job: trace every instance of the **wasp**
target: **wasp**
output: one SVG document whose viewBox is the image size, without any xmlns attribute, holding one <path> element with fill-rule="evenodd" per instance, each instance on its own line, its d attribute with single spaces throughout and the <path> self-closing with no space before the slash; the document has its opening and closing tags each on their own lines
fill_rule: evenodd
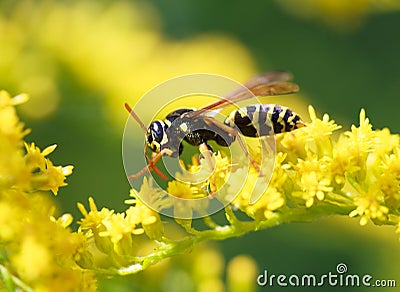
<svg viewBox="0 0 400 292">
<path fill-rule="evenodd" d="M 162 120 L 154 120 L 147 129 L 128 104 L 125 102 L 125 108 L 139 124 L 146 134 L 146 142 L 145 155 L 148 161 L 148 165 L 136 174 L 129 176 L 130 180 L 140 177 L 147 171 L 154 170 L 161 178 L 167 178 L 154 164 L 164 156 L 179 157 L 183 150 L 183 141 L 198 147 L 201 153 L 211 165 L 211 153 L 212 149 L 207 141 L 215 141 L 218 145 L 227 147 L 237 140 L 251 163 L 256 167 L 258 166 L 247 151 L 243 141 L 238 134 L 250 137 L 266 136 L 295 130 L 306 125 L 298 115 L 287 107 L 275 104 L 256 104 L 233 110 L 223 122 L 216 120 L 211 113 L 215 113 L 217 110 L 244 100 L 262 96 L 269 96 L 291 94 L 299 91 L 299 85 L 288 81 L 292 78 L 290 73 L 281 71 L 274 71 L 258 75 L 249 80 L 244 86 L 218 101 L 199 109 L 187 108 L 177 109 L 170 113 Z M 147 154 L 147 146 L 154 153 L 151 159 Z"/>
</svg>

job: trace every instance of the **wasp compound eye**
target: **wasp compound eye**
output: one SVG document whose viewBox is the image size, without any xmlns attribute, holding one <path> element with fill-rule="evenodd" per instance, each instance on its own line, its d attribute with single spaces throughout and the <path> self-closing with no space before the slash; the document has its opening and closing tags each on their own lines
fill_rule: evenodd
<svg viewBox="0 0 400 292">
<path fill-rule="evenodd" d="M 156 121 L 152 122 L 149 129 L 151 134 L 151 139 L 154 139 L 157 143 L 161 143 L 162 140 L 164 135 L 164 128 L 161 121 Z M 150 140 L 150 137 L 149 138 Z"/>
</svg>

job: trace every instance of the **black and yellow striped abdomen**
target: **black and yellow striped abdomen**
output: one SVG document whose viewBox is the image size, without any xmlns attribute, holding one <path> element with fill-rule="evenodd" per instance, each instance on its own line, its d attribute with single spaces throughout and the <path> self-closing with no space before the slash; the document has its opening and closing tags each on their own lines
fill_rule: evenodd
<svg viewBox="0 0 400 292">
<path fill-rule="evenodd" d="M 237 127 L 243 135 L 250 137 L 266 136 L 291 131 L 305 126 L 305 123 L 301 120 L 300 116 L 284 106 L 273 104 L 257 104 L 255 105 L 251 105 L 234 111 L 225 119 L 224 123 L 231 127 Z"/>
</svg>

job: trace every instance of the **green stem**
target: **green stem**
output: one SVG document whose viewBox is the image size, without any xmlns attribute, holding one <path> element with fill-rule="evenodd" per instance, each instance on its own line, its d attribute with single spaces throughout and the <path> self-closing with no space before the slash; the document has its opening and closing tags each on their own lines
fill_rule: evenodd
<svg viewBox="0 0 400 292">
<path fill-rule="evenodd" d="M 218 224 L 217 224 L 213 221 L 211 217 L 207 216 L 203 217 L 203 220 L 206 225 L 210 228 L 214 229 L 218 227 Z"/>
<path fill-rule="evenodd" d="M 15 276 L 11 274 L 5 266 L 0 264 L 0 273 L 3 279 L 8 291 L 16 291 L 15 286 L 16 286 L 27 292 L 33 292 L 35 291 L 31 288 L 21 280 Z"/>
<path fill-rule="evenodd" d="M 231 225 L 218 226 L 214 229 L 202 231 L 198 231 L 195 235 L 189 235 L 181 239 L 161 246 L 153 253 L 143 257 L 137 258 L 135 262 L 128 266 L 118 269 L 117 273 L 121 275 L 134 274 L 147 268 L 151 265 L 155 264 L 164 259 L 172 256 L 181 254 L 191 249 L 198 243 L 208 240 L 224 240 L 229 238 L 238 237 L 250 232 L 273 227 L 284 223 L 297 222 L 310 222 L 317 218 L 329 215 L 340 214 L 347 214 L 352 210 L 350 208 L 328 205 L 321 205 L 316 207 L 299 209 L 292 209 L 288 212 L 280 213 L 276 213 L 276 216 L 264 221 L 255 221 L 245 222 L 237 220 L 232 211 L 226 208 L 227 214 L 229 218 L 234 219 L 230 221 Z M 108 272 L 116 272 L 114 270 Z"/>
</svg>

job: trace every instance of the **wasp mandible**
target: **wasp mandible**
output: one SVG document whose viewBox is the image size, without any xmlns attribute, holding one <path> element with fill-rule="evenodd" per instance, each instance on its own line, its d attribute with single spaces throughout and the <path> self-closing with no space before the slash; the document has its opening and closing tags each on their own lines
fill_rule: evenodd
<svg viewBox="0 0 400 292">
<path fill-rule="evenodd" d="M 154 120 L 147 129 L 140 119 L 126 102 L 125 108 L 139 124 L 146 134 L 145 156 L 149 164 L 137 173 L 129 177 L 130 180 L 140 177 L 147 171 L 153 170 L 161 177 L 166 180 L 166 176 L 154 165 L 164 156 L 178 157 L 183 151 L 182 140 L 199 147 L 200 151 L 211 165 L 210 145 L 206 142 L 214 141 L 221 146 L 230 146 L 236 139 L 250 161 L 257 169 L 257 165 L 247 151 L 244 143 L 239 134 L 249 137 L 255 137 L 266 136 L 295 130 L 306 125 L 298 115 L 287 107 L 275 104 L 255 104 L 234 110 L 227 116 L 224 122 L 218 121 L 209 113 L 240 101 L 257 97 L 289 94 L 299 92 L 299 85 L 289 81 L 292 74 L 282 71 L 274 71 L 258 75 L 251 79 L 240 88 L 218 101 L 199 109 L 183 108 L 175 110 L 167 115 L 164 120 Z M 152 158 L 148 157 L 146 148 L 150 148 L 153 153 Z"/>
</svg>

